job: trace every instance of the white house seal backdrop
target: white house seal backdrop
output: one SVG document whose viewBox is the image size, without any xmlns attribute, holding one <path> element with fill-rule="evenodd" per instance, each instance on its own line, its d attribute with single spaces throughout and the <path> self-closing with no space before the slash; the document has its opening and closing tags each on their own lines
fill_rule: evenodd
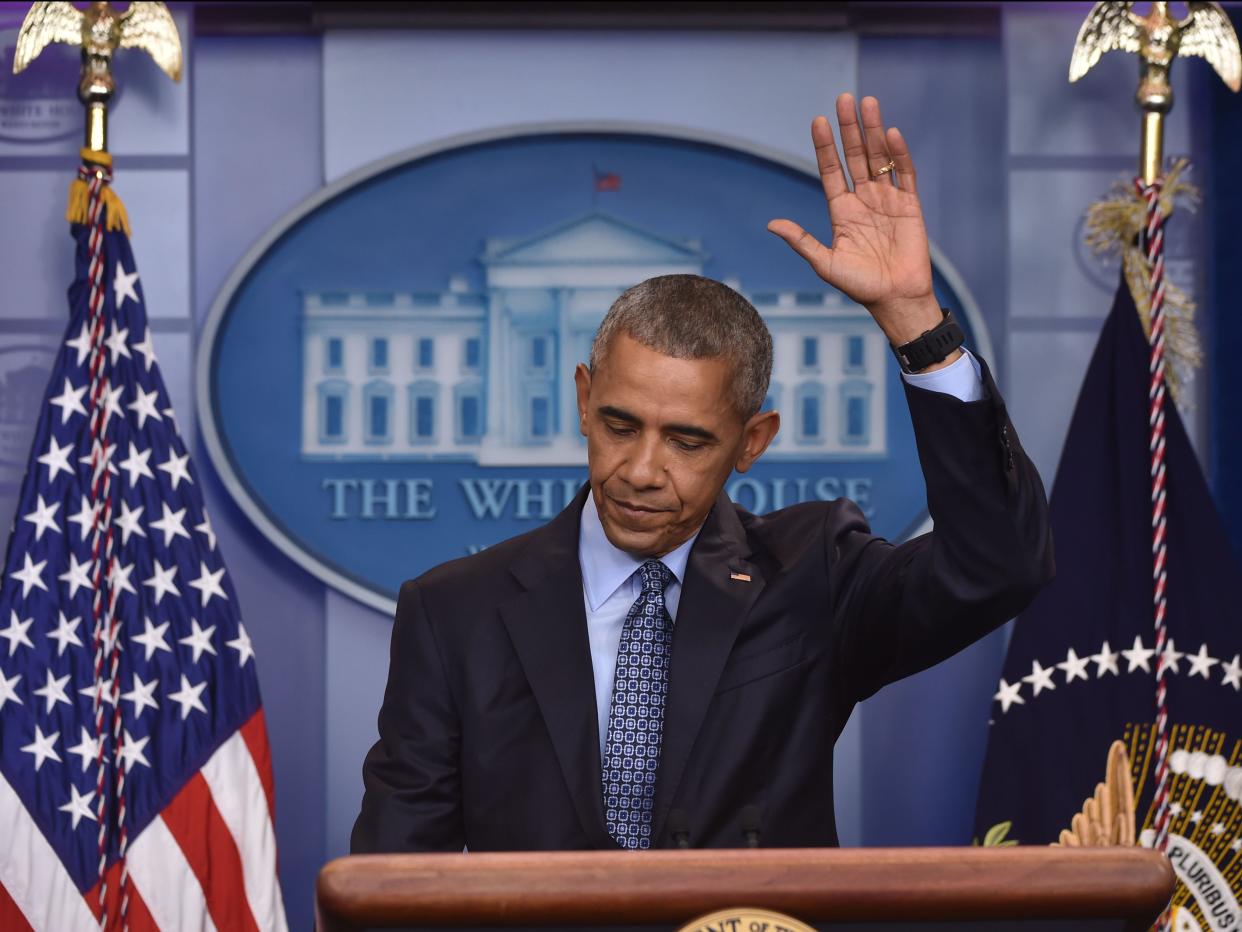
<svg viewBox="0 0 1242 932">
<path fill-rule="evenodd" d="M 783 431 L 759 465 L 727 486 L 733 499 L 760 513 L 801 502 L 845 496 L 856 500 L 881 534 L 900 539 L 923 526 L 923 486 L 896 363 L 866 311 L 821 281 L 764 228 L 770 216 L 794 216 L 813 223 L 823 211 L 818 176 L 798 163 L 715 140 L 596 125 L 489 133 L 407 153 L 363 169 L 327 188 L 276 225 L 237 269 L 213 308 L 200 345 L 198 394 L 208 449 L 225 483 L 250 518 L 286 553 L 330 585 L 374 607 L 389 611 L 400 581 L 535 526 L 565 507 L 585 478 L 585 442 L 578 432 L 572 375 L 610 304 L 626 287 L 654 275 L 690 272 L 723 280 L 755 304 L 774 335 L 774 372 L 766 404 L 783 412 Z M 936 261 L 937 295 L 967 323 L 973 346 L 989 351 L 980 316 L 951 269 Z"/>
</svg>

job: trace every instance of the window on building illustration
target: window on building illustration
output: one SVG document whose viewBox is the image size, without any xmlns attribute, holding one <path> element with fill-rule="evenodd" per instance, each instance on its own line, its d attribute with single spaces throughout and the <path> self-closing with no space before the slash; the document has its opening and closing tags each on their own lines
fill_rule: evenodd
<svg viewBox="0 0 1242 932">
<path fill-rule="evenodd" d="M 819 365 L 818 358 L 818 338 L 812 337 L 805 337 L 802 341 L 802 368 L 814 368 Z"/>
<path fill-rule="evenodd" d="M 432 382 L 419 382 L 409 387 L 410 443 L 423 444 L 434 442 L 436 438 L 436 412 L 438 392 L 438 386 Z"/>
<path fill-rule="evenodd" d="M 477 443 L 483 435 L 486 429 L 482 389 L 478 382 L 458 385 L 454 391 L 455 400 L 456 422 L 455 440 L 459 443 Z"/>
<path fill-rule="evenodd" d="M 801 433 L 804 438 L 817 438 L 820 434 L 820 404 L 818 396 L 808 395 L 803 397 L 801 405 Z"/>
<path fill-rule="evenodd" d="M 861 372 L 865 370 L 865 342 L 863 336 L 853 335 L 847 337 L 845 345 L 846 354 L 845 369 L 849 372 Z"/>
<path fill-rule="evenodd" d="M 547 438 L 551 435 L 550 413 L 550 399 L 545 396 L 540 395 L 530 398 L 530 433 L 532 438 Z"/>
<path fill-rule="evenodd" d="M 871 383 L 860 380 L 850 380 L 841 385 L 841 408 L 840 437 L 842 443 L 852 445 L 864 445 L 870 442 Z"/>
<path fill-rule="evenodd" d="M 434 341 L 430 338 L 420 338 L 417 342 L 417 363 L 419 368 L 425 369 L 434 368 Z"/>
<path fill-rule="evenodd" d="M 531 340 L 531 367 L 534 369 L 543 369 L 547 367 L 548 363 L 548 349 L 546 337 L 533 337 Z"/>
<path fill-rule="evenodd" d="M 338 439 L 344 436 L 344 399 L 338 396 L 328 396 L 325 400 L 324 431 L 325 437 L 329 439 Z"/>
<path fill-rule="evenodd" d="M 329 444 L 344 443 L 347 439 L 347 410 L 349 387 L 343 380 L 332 380 L 319 384 L 318 389 L 318 434 L 320 443 Z"/>
<path fill-rule="evenodd" d="M 370 368 L 373 370 L 386 370 L 388 367 L 388 342 L 387 338 L 372 338 L 370 346 Z"/>
<path fill-rule="evenodd" d="M 816 382 L 807 382 L 797 387 L 792 407 L 795 439 L 800 443 L 821 443 L 824 435 L 824 398 L 822 385 Z"/>
<path fill-rule="evenodd" d="M 369 400 L 369 439 L 381 439 L 387 436 L 388 430 L 389 402 L 386 396 L 372 396 Z"/>
<path fill-rule="evenodd" d="M 852 397 L 847 399 L 846 418 L 846 432 L 848 440 L 860 439 L 865 435 L 866 419 L 866 399 L 861 397 Z"/>
<path fill-rule="evenodd" d="M 463 358 L 464 368 L 471 370 L 476 370 L 480 367 L 481 357 L 481 340 L 478 338 L 468 338 L 464 341 Z"/>
<path fill-rule="evenodd" d="M 420 439 L 430 439 L 434 434 L 434 399 L 424 396 L 416 399 L 415 414 L 415 428 L 416 436 Z"/>
<path fill-rule="evenodd" d="M 363 398 L 363 414 L 365 430 L 365 439 L 367 443 L 391 443 L 391 419 L 393 406 L 392 399 L 392 386 L 385 382 L 377 381 L 368 384 L 364 389 Z"/>
<path fill-rule="evenodd" d="M 332 337 L 327 339 L 326 344 L 326 365 L 325 367 L 327 371 L 338 371 L 342 369 L 344 364 L 344 354 L 343 339 L 339 337 Z"/>
<path fill-rule="evenodd" d="M 476 437 L 481 433 L 480 426 L 480 408 L 479 399 L 474 396 L 466 396 L 461 399 L 461 434 L 465 437 Z"/>
</svg>

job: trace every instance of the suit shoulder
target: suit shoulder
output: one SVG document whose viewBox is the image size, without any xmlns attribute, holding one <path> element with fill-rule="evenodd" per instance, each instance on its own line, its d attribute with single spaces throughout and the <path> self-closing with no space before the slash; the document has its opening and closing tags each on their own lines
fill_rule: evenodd
<svg viewBox="0 0 1242 932">
<path fill-rule="evenodd" d="M 839 498 L 834 500 L 797 503 L 761 516 L 755 515 L 736 505 L 735 509 L 748 537 L 762 549 L 769 551 L 784 563 L 791 563 L 812 547 L 821 547 L 826 537 L 834 539 L 844 533 L 856 531 L 870 534 L 870 527 L 859 506 L 850 499 Z"/>
<path fill-rule="evenodd" d="M 543 528 L 539 528 L 505 540 L 477 552 L 436 565 L 416 578 L 407 581 L 401 586 L 403 597 L 408 590 L 417 589 L 427 596 L 460 598 L 470 596 L 476 598 L 480 592 L 494 592 L 496 581 L 509 577 L 508 569 L 518 556 L 537 543 Z"/>
</svg>

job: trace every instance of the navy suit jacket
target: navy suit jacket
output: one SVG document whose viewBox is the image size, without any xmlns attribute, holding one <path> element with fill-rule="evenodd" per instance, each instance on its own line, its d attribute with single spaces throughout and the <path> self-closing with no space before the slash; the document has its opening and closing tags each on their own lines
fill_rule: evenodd
<svg viewBox="0 0 1242 932">
<path fill-rule="evenodd" d="M 807 503 L 756 517 L 720 495 L 692 549 L 675 626 L 652 830 L 652 847 L 670 847 L 668 812 L 684 810 L 694 847 L 736 847 L 742 843 L 741 809 L 759 806 L 763 846 L 835 846 L 833 747 L 855 704 L 885 685 L 947 658 L 1022 610 L 1054 572 L 1045 493 L 984 366 L 985 399 L 973 403 L 906 385 L 934 532 L 895 546 L 873 535 L 859 509 L 849 500 Z M 401 588 L 392 638 L 389 677 L 379 721 L 380 737 L 364 761 L 365 797 L 352 837 L 353 852 L 616 848 L 603 820 L 597 716 L 577 544 L 585 488 L 567 509 L 542 528 L 434 569 Z"/>
</svg>

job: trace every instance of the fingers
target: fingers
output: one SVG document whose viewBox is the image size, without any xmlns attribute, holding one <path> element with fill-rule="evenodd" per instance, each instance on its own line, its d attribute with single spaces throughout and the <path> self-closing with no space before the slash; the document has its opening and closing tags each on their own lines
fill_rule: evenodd
<svg viewBox="0 0 1242 932">
<path fill-rule="evenodd" d="M 860 105 L 868 178 L 882 184 L 893 185 L 892 170 L 877 176 L 876 173 L 888 165 L 892 161 L 886 139 L 878 100 L 870 96 L 862 98 Z"/>
<path fill-rule="evenodd" d="M 887 130 L 887 139 L 888 147 L 896 166 L 895 171 L 902 189 L 911 193 L 917 193 L 916 172 L 912 158 L 903 136 L 897 128 L 893 127 Z"/>
<path fill-rule="evenodd" d="M 812 139 L 815 147 L 817 164 L 824 192 L 829 202 L 841 194 L 848 192 L 849 188 L 836 148 L 830 123 L 823 115 L 815 118 L 812 124 Z"/>
<path fill-rule="evenodd" d="M 871 180 L 867 160 L 866 146 L 856 112 L 854 98 L 849 94 L 841 94 L 836 101 L 836 110 L 845 161 L 851 179 L 855 187 Z"/>
<path fill-rule="evenodd" d="M 777 219 L 769 222 L 767 229 L 781 238 L 796 252 L 809 263 L 820 276 L 825 278 L 831 264 L 831 249 L 823 245 L 812 235 L 795 222 L 784 219 Z"/>
</svg>

